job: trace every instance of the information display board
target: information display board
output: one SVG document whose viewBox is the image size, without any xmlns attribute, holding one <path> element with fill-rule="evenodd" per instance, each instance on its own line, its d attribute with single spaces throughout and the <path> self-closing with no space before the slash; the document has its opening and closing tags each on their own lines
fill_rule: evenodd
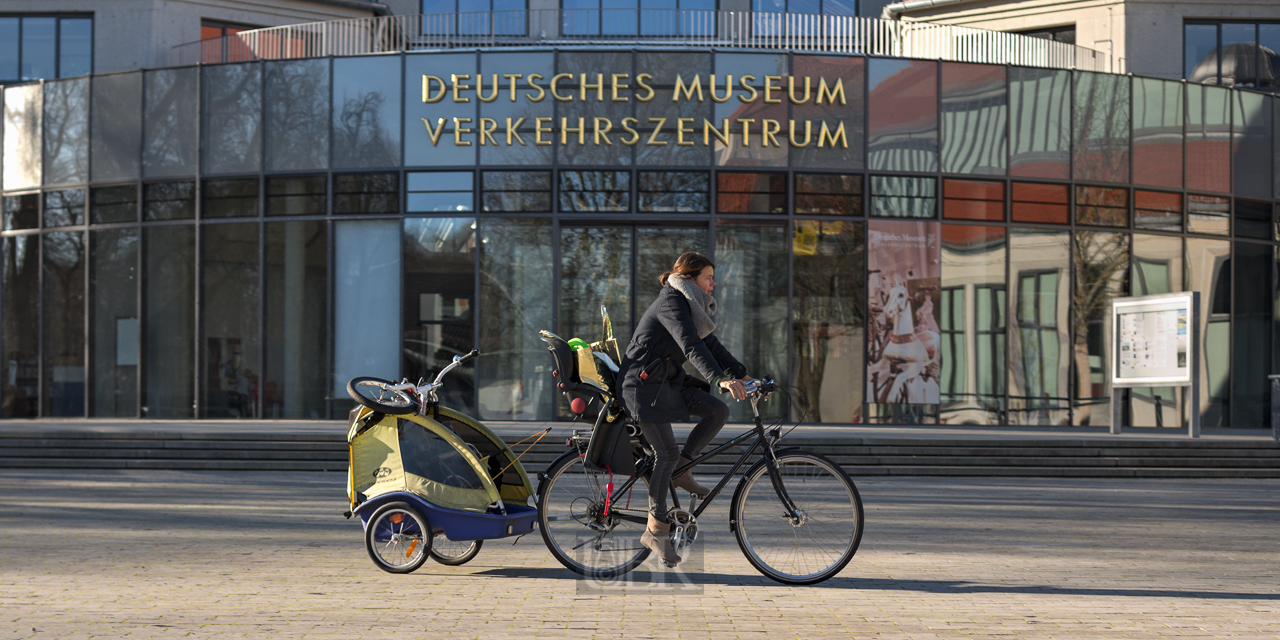
<svg viewBox="0 0 1280 640">
<path fill-rule="evenodd" d="M 1142 386 L 1177 386 L 1191 384 L 1195 370 L 1193 353 L 1198 312 L 1198 294 L 1194 292 L 1115 299 L 1112 304 L 1113 386 L 1125 387 Z"/>
</svg>

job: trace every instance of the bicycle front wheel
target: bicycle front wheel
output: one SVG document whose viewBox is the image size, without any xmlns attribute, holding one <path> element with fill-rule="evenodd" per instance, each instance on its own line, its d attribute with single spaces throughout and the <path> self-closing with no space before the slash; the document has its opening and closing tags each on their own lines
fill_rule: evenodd
<svg viewBox="0 0 1280 640">
<path fill-rule="evenodd" d="M 348 394 L 358 403 L 374 411 L 389 415 L 403 415 L 413 413 L 417 408 L 417 404 L 403 391 L 389 389 L 395 383 L 372 377 L 357 377 L 350 380 L 347 385 Z"/>
<path fill-rule="evenodd" d="M 590 578 L 605 579 L 625 574 L 641 564 L 651 552 L 640 543 L 647 516 L 647 493 L 639 481 L 624 495 L 612 495 L 609 515 L 603 514 L 609 474 L 586 469 L 576 452 L 570 451 L 551 464 L 539 489 L 538 510 L 538 525 L 545 543 L 552 555 L 567 568 Z M 625 479 L 619 478 L 616 483 L 621 484 Z"/>
<path fill-rule="evenodd" d="M 731 505 L 731 527 L 742 551 L 750 563 L 765 576 L 782 583 L 799 585 L 814 584 L 834 576 L 845 567 L 857 551 L 863 530 L 863 510 L 858 490 L 839 465 L 819 455 L 792 450 L 777 453 L 779 489 L 775 487 L 768 471 L 767 460 L 761 460 L 750 468 L 739 485 Z M 796 507 L 795 515 L 789 514 L 779 493 L 785 493 Z"/>
</svg>

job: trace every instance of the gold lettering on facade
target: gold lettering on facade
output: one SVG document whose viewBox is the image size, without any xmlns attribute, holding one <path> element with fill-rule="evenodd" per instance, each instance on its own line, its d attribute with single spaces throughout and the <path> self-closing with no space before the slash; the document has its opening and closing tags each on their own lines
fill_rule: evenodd
<svg viewBox="0 0 1280 640">
<path fill-rule="evenodd" d="M 747 119 L 739 118 L 735 120 L 742 125 L 742 147 L 746 148 L 749 144 L 750 136 L 749 130 L 750 131 L 749 125 L 755 121 L 755 119 Z"/>
<path fill-rule="evenodd" d="M 530 102 L 540 102 L 545 99 L 546 94 L 546 90 L 535 81 L 545 77 L 537 73 L 528 75 L 528 83 L 530 87 L 538 92 L 536 98 L 527 92 L 526 97 Z"/>
<path fill-rule="evenodd" d="M 492 134 L 497 130 L 498 125 L 496 120 L 492 118 L 482 117 L 479 121 L 479 129 L 480 145 L 486 145 L 486 137 L 488 140 L 488 144 L 492 144 L 496 146 L 498 144 L 494 139 Z"/>
<path fill-rule="evenodd" d="M 833 148 L 838 140 L 843 148 L 848 148 L 848 143 L 846 135 L 844 123 L 840 123 L 833 135 L 829 129 L 827 123 L 823 121 L 819 135 L 818 148 L 824 147 L 824 142 L 829 142 Z"/>
<path fill-rule="evenodd" d="M 461 139 L 461 135 L 465 133 L 471 133 L 473 130 L 469 128 L 464 128 L 460 125 L 464 123 L 469 123 L 473 120 L 470 118 L 463 118 L 453 117 L 454 129 L 455 146 L 470 146 L 471 142 L 468 140 L 465 141 Z"/>
<path fill-rule="evenodd" d="M 704 101 L 704 98 L 701 86 L 700 76 L 694 75 L 692 83 L 685 85 L 682 75 L 677 75 L 672 101 L 675 102 L 680 100 L 682 92 L 686 100 L 692 100 L 695 90 L 697 94 L 697 100 L 700 102 Z"/>
<path fill-rule="evenodd" d="M 580 87 L 581 101 L 588 101 L 588 89 L 595 89 L 597 93 L 596 101 L 600 102 L 604 101 L 604 87 L 603 74 L 596 73 L 596 80 L 595 84 L 590 84 L 587 79 L 588 75 L 584 73 L 580 75 Z"/>
<path fill-rule="evenodd" d="M 438 76 L 422 75 L 422 103 L 435 103 L 442 100 L 447 91 L 446 83 Z M 431 93 L 431 82 L 439 83 L 439 91 L 433 95 Z"/>
<path fill-rule="evenodd" d="M 433 130 L 426 118 L 421 118 L 426 129 L 433 146 L 436 146 L 443 130 L 443 126 L 446 122 L 446 118 L 437 118 L 437 127 Z"/>
<path fill-rule="evenodd" d="M 619 92 L 631 88 L 628 84 L 621 82 L 623 80 L 629 79 L 630 74 L 611 74 L 611 100 L 615 102 L 625 102 L 630 101 L 628 97 L 619 95 Z"/>
<path fill-rule="evenodd" d="M 491 74 L 492 85 L 490 94 L 487 97 L 484 92 L 483 79 L 483 75 L 477 75 L 476 80 L 476 89 L 477 97 L 481 102 L 488 103 L 494 102 L 497 98 L 500 90 L 497 74 Z"/>
<path fill-rule="evenodd" d="M 723 131 L 714 126 L 709 120 L 704 119 L 703 136 L 704 145 L 711 146 L 710 137 L 713 134 L 724 146 L 729 146 L 732 134 L 730 130 L 729 119 L 722 119 L 722 125 Z"/>
<path fill-rule="evenodd" d="M 470 78 L 470 74 L 452 74 L 450 78 L 452 89 L 453 102 L 458 103 L 463 103 L 470 102 L 469 98 L 460 96 L 459 91 L 470 89 L 470 85 L 462 83 Z"/>
<path fill-rule="evenodd" d="M 523 74 L 509 74 L 503 74 L 503 78 L 507 80 L 509 85 L 509 98 L 510 102 L 516 102 L 516 92 L 517 80 L 523 77 Z"/>
<path fill-rule="evenodd" d="M 774 76 L 766 75 L 764 78 L 764 102 L 774 104 L 781 103 L 781 98 L 772 98 L 772 93 L 775 91 L 781 91 L 781 87 L 772 85 L 776 81 L 781 82 L 781 76 Z"/>
<path fill-rule="evenodd" d="M 513 137 L 522 146 L 527 146 L 523 139 L 518 133 L 518 129 L 527 118 L 523 117 L 516 119 L 514 123 L 512 118 L 508 117 L 506 120 L 506 135 L 507 145 L 510 146 L 513 144 Z"/>
<path fill-rule="evenodd" d="M 552 145 L 552 140 L 543 140 L 543 133 L 552 134 L 551 124 L 554 118 L 548 117 L 535 117 L 535 146 Z M 545 121 L 546 127 L 543 126 Z"/>
<path fill-rule="evenodd" d="M 805 147 L 809 145 L 811 141 L 811 122 L 807 120 L 804 121 L 804 142 L 797 142 L 796 135 L 797 126 L 795 120 L 789 120 L 789 141 L 792 147 Z"/>
<path fill-rule="evenodd" d="M 631 135 L 631 137 L 627 139 L 621 139 L 620 141 L 623 145 L 630 146 L 637 144 L 640 137 L 639 133 L 634 127 L 634 125 L 638 124 L 638 119 L 632 117 L 622 118 L 621 125 L 623 130 Z"/>
<path fill-rule="evenodd" d="M 755 101 L 758 95 L 758 92 L 750 83 L 754 82 L 757 78 L 751 75 L 745 75 L 740 78 L 740 87 L 749 92 L 749 98 L 739 94 L 738 99 L 744 103 L 749 103 Z"/>
<path fill-rule="evenodd" d="M 599 145 L 602 138 L 605 144 L 611 146 L 613 144 L 608 137 L 608 133 L 612 127 L 612 123 L 608 118 L 600 117 L 595 117 L 593 124 L 594 144 Z"/>
<path fill-rule="evenodd" d="M 723 97 L 718 96 L 716 91 L 717 83 L 717 77 L 715 73 L 710 76 L 709 90 L 709 94 L 712 101 L 718 103 L 723 103 L 729 100 L 732 95 L 733 89 L 733 75 L 727 75 L 724 83 L 725 91 Z"/>
<path fill-rule="evenodd" d="M 762 147 L 777 146 L 781 146 L 776 139 L 776 135 L 780 130 L 780 122 L 773 119 L 764 119 L 762 122 Z"/>
<path fill-rule="evenodd" d="M 654 89 L 646 82 L 653 79 L 652 75 L 645 73 L 636 75 L 636 86 L 648 92 L 643 96 L 636 96 L 636 100 L 640 102 L 647 102 L 653 99 L 655 94 Z"/>
<path fill-rule="evenodd" d="M 839 104 L 846 105 L 843 83 L 843 79 L 837 79 L 833 87 L 829 91 L 825 78 L 820 78 L 816 99 L 816 104 L 822 104 L 825 96 L 830 104 L 834 104 L 837 98 L 839 99 Z"/>
<path fill-rule="evenodd" d="M 561 117 L 561 145 L 568 145 L 567 138 L 568 134 L 576 131 L 578 139 L 578 144 L 581 145 L 585 144 L 585 118 L 581 117 L 577 118 L 578 126 L 575 128 L 568 126 L 569 118 Z"/>
<path fill-rule="evenodd" d="M 662 127 L 668 119 L 666 118 L 649 118 L 648 121 L 655 124 L 654 130 L 649 138 L 646 142 L 646 145 L 659 146 L 664 146 L 669 143 L 666 141 L 660 141 L 656 139 Z"/>
<path fill-rule="evenodd" d="M 557 92 L 558 84 L 560 81 L 565 79 L 572 80 L 572 74 L 566 73 L 561 73 L 553 76 L 550 82 L 550 92 L 553 98 L 558 101 L 572 101 L 572 93 L 567 96 L 563 96 Z"/>
<path fill-rule="evenodd" d="M 796 96 L 795 76 L 788 76 L 788 95 L 792 104 L 803 104 L 808 102 L 810 98 L 811 81 L 809 77 L 804 77 L 803 89 L 804 89 L 803 99 L 797 99 Z"/>
<path fill-rule="evenodd" d="M 692 146 L 696 143 L 694 141 L 685 139 L 685 134 L 694 134 L 694 129 L 685 127 L 686 122 L 690 124 L 694 122 L 695 118 L 677 118 L 677 146 Z"/>
</svg>

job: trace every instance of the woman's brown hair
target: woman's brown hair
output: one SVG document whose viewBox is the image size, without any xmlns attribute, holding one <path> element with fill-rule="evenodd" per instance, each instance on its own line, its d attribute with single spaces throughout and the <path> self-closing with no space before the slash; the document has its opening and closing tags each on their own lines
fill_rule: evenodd
<svg viewBox="0 0 1280 640">
<path fill-rule="evenodd" d="M 674 274 L 684 275 L 691 278 L 696 278 L 702 271 L 705 267 L 715 267 L 709 258 L 702 254 L 697 252 L 686 252 L 678 257 L 671 271 L 665 272 L 660 276 L 660 283 L 665 286 L 669 277 Z"/>
</svg>

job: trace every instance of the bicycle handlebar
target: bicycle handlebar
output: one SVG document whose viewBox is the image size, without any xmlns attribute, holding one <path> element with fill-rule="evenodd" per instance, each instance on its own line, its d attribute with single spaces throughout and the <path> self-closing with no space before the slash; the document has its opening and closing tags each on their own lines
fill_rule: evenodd
<svg viewBox="0 0 1280 640">
<path fill-rule="evenodd" d="M 473 349 L 471 352 L 454 356 L 452 362 L 441 370 L 435 380 L 421 389 L 432 391 L 443 385 L 442 381 L 444 377 L 448 372 L 466 362 L 480 356 L 479 349 Z"/>
</svg>

